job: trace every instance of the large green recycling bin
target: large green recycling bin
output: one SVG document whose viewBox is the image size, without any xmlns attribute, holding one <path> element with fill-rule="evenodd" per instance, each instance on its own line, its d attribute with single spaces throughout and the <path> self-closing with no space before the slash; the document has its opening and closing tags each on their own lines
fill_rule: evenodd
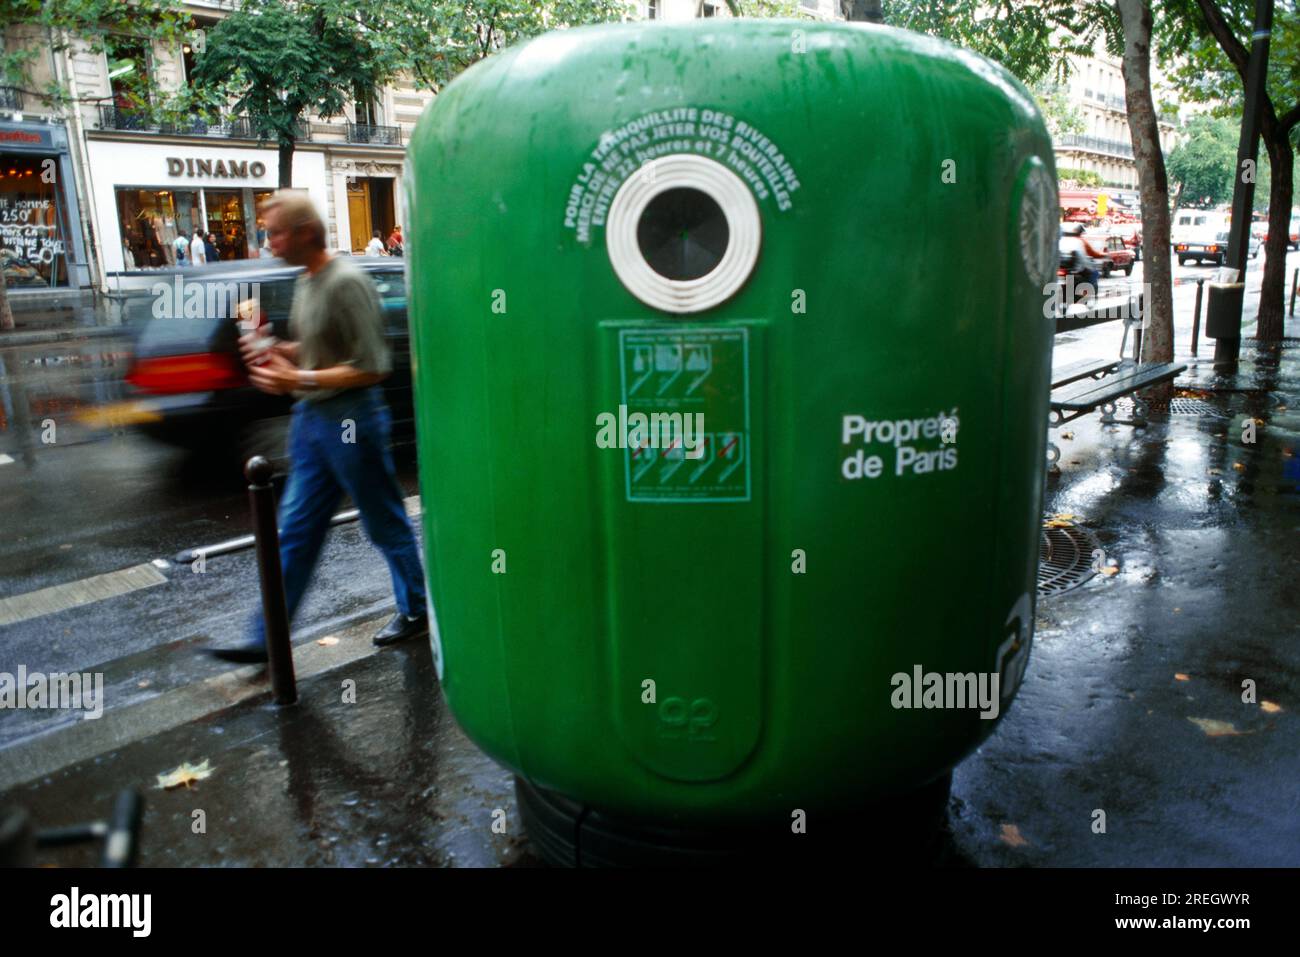
<svg viewBox="0 0 1300 957">
<path fill-rule="evenodd" d="M 928 37 L 872 25 L 774 20 L 706 20 L 683 24 L 622 24 L 553 32 L 478 63 L 439 95 L 411 138 L 406 177 L 410 299 L 424 528 L 438 670 L 451 711 L 474 742 L 535 786 L 614 816 L 692 826 L 789 821 L 793 809 L 846 808 L 924 786 L 947 772 L 989 734 L 1024 676 L 1033 623 L 1052 330 L 1043 308 L 1055 282 L 1057 194 L 1050 139 L 1026 89 L 997 64 Z"/>
</svg>

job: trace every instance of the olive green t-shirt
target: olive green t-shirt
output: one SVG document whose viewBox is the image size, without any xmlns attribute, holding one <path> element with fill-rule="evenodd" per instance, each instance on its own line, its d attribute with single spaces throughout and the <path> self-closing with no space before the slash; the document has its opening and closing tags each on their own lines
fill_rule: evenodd
<svg viewBox="0 0 1300 957">
<path fill-rule="evenodd" d="M 314 276 L 305 273 L 296 280 L 289 324 L 290 335 L 298 342 L 297 364 L 303 369 L 318 370 L 346 364 L 367 372 L 385 375 L 391 371 L 391 359 L 384 339 L 380 302 L 374 286 L 365 273 L 343 257 L 333 256 Z M 339 389 L 296 390 L 295 397 L 319 401 L 347 391 Z"/>
</svg>

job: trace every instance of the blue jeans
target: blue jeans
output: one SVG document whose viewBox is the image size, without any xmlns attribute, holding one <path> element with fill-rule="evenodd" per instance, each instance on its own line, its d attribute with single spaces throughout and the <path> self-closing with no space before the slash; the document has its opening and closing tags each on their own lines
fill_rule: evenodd
<svg viewBox="0 0 1300 957">
<path fill-rule="evenodd" d="M 289 439 L 291 469 L 279 507 L 280 551 L 289 621 L 294 618 L 320 554 L 331 519 L 346 491 L 357 507 L 367 536 L 382 552 L 391 572 L 398 610 L 409 618 L 426 614 L 426 598 L 418 545 L 408 520 L 389 447 L 391 416 L 378 385 L 318 401 L 299 400 L 293 407 Z M 265 642 L 264 620 L 260 612 L 253 617 L 251 641 Z"/>
</svg>

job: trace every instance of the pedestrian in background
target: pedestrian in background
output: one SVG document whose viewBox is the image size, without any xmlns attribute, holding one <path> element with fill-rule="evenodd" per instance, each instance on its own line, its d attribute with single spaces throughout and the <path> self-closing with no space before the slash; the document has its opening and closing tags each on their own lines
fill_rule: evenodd
<svg viewBox="0 0 1300 957">
<path fill-rule="evenodd" d="M 395 226 L 387 241 L 387 246 L 389 254 L 393 256 L 403 256 L 404 252 L 404 244 L 400 224 Z"/>
<path fill-rule="evenodd" d="M 381 256 L 386 255 L 384 244 L 381 238 L 381 233 L 376 230 L 373 234 L 372 238 L 367 245 L 365 251 L 365 255 L 370 256 Z"/>
<path fill-rule="evenodd" d="M 378 647 L 428 633 L 427 603 L 418 546 L 407 517 L 389 446 L 391 417 L 378 383 L 391 372 L 391 359 L 384 341 L 380 303 L 373 283 L 349 258 L 332 255 L 326 248 L 326 229 L 310 199 L 300 193 L 279 190 L 265 205 L 266 226 L 273 253 L 290 265 L 303 265 L 307 271 L 296 280 L 288 327 L 295 341 L 277 343 L 260 352 L 257 332 L 244 335 L 239 344 L 253 385 L 266 393 L 295 395 L 289 441 L 291 468 L 278 514 L 287 613 L 291 623 L 307 588 L 339 502 L 346 492 L 360 512 L 364 530 L 388 563 L 398 611 L 372 639 Z M 267 661 L 264 620 L 258 612 L 243 646 L 212 650 L 221 659 L 240 662 Z"/>
<path fill-rule="evenodd" d="M 206 235 L 204 244 L 206 261 L 210 263 L 218 262 L 221 258 L 220 253 L 215 241 L 215 235 L 210 232 Z"/>
<path fill-rule="evenodd" d="M 177 266 L 183 266 L 187 265 L 187 253 L 189 246 L 188 241 L 183 234 L 177 236 L 174 242 L 174 246 Z"/>
<path fill-rule="evenodd" d="M 206 250 L 203 235 L 201 230 L 196 228 L 192 239 L 190 243 L 190 256 L 191 264 L 196 266 L 203 265 L 206 261 Z"/>
</svg>

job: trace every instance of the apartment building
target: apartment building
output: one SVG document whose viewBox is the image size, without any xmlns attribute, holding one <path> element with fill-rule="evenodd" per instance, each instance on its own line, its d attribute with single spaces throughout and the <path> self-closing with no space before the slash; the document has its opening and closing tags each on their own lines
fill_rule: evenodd
<svg viewBox="0 0 1300 957">
<path fill-rule="evenodd" d="M 5 280 L 14 292 L 113 285 L 122 274 L 175 265 L 177 238 L 212 232 L 222 260 L 255 257 L 265 237 L 258 204 L 279 184 L 279 157 L 275 143 L 257 141 L 246 117 L 231 115 L 176 124 L 150 124 L 134 106 L 135 78 L 147 71 L 164 91 L 190 84 L 201 33 L 173 49 L 149 48 L 125 35 L 103 52 L 93 54 L 84 42 L 60 53 L 31 27 L 7 27 L 5 45 L 33 44 L 48 51 L 31 67 L 27 90 L 41 90 L 54 79 L 77 101 L 76 108 L 61 116 L 40 96 L 0 87 L 0 244 L 6 249 Z M 432 94 L 400 82 L 348 104 L 342 116 L 304 119 L 293 161 L 293 187 L 306 190 L 326 217 L 330 246 L 359 253 L 375 230 L 386 237 L 400 220 L 404 145 Z M 209 28 L 236 6 L 235 0 L 195 0 L 184 5 L 198 31 Z M 48 176 L 51 159 L 57 175 Z"/>
<path fill-rule="evenodd" d="M 1084 123 L 1084 131 L 1059 135 L 1054 143 L 1057 166 L 1096 172 L 1105 186 L 1134 194 L 1139 186 L 1128 124 L 1124 84 L 1120 59 L 1106 53 L 1103 42 L 1099 39 L 1091 57 L 1070 57 L 1070 77 L 1066 84 L 1070 102 L 1078 107 Z M 1178 141 L 1179 116 L 1175 113 L 1162 113 L 1158 116 L 1161 146 L 1167 156 Z M 1171 92 L 1163 76 L 1153 63 L 1152 82 L 1157 102 Z"/>
</svg>

